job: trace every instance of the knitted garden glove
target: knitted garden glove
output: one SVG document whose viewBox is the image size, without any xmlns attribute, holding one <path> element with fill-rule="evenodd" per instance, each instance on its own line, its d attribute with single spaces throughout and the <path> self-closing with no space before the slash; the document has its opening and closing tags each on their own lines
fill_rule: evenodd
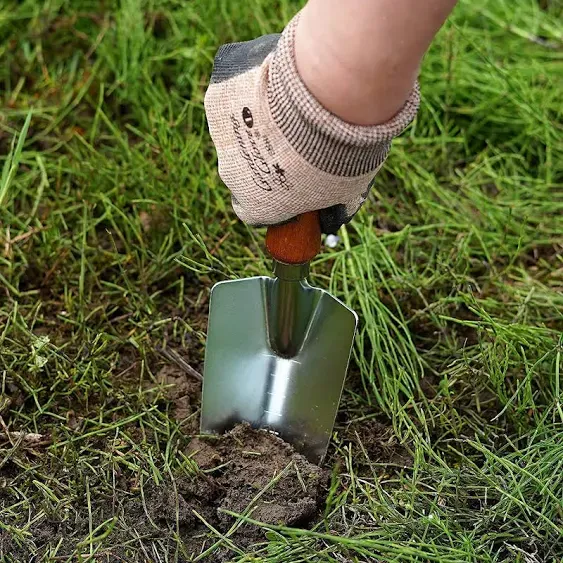
<svg viewBox="0 0 563 563">
<path fill-rule="evenodd" d="M 349 222 L 367 198 L 371 182 L 385 161 L 393 138 L 402 132 L 415 117 L 419 102 L 418 84 L 414 86 L 409 98 L 397 115 L 386 123 L 375 126 L 360 126 L 344 122 L 326 109 L 312 96 L 298 74 L 294 57 L 294 42 L 298 14 L 280 34 L 267 35 L 251 41 L 224 45 L 217 52 L 210 82 L 205 98 L 205 107 L 210 133 L 217 151 L 220 177 L 231 191 L 233 208 L 241 220 L 253 225 L 267 225 L 281 223 L 307 211 L 320 210 L 321 226 L 324 233 L 335 233 L 342 224 Z"/>
</svg>

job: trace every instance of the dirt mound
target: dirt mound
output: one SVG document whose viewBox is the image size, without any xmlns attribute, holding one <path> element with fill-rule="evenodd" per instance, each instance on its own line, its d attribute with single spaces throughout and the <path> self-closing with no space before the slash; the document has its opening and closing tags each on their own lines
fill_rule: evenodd
<svg viewBox="0 0 563 563">
<path fill-rule="evenodd" d="M 221 509 L 241 513 L 248 509 L 253 518 L 270 524 L 293 525 L 304 525 L 314 517 L 322 501 L 328 476 L 327 472 L 309 462 L 278 437 L 266 431 L 254 430 L 247 425 L 240 425 L 219 440 L 194 438 L 187 449 L 200 468 L 206 471 L 205 478 L 218 493 L 216 500 L 219 520 L 230 524 L 233 518 L 224 514 Z"/>
<path fill-rule="evenodd" d="M 196 462 L 202 473 L 192 482 L 179 485 L 183 508 L 203 511 L 217 524 L 230 524 L 234 520 L 222 510 L 241 513 L 248 509 L 252 518 L 271 524 L 292 525 L 304 525 L 316 515 L 327 479 L 327 473 L 295 452 L 292 447 L 270 432 L 254 429 L 244 423 L 223 436 L 204 436 L 193 438 L 184 453 Z M 193 432 L 197 430 L 198 419 L 193 415 L 197 413 L 200 397 L 200 382 L 193 380 L 175 366 L 166 366 L 160 370 L 157 376 L 158 383 L 164 386 L 167 399 L 173 403 L 173 415 Z"/>
<path fill-rule="evenodd" d="M 183 479 L 147 492 L 145 506 L 141 506 L 135 499 L 124 506 L 127 518 L 139 534 L 155 533 L 155 527 L 161 530 L 179 529 L 184 544 L 192 555 L 198 555 L 213 545 L 219 538 L 209 536 L 209 525 L 228 537 L 238 546 L 243 548 L 265 539 L 263 529 L 248 523 L 239 524 L 233 534 L 229 532 L 238 519 L 227 512 L 245 515 L 253 519 L 269 524 L 306 527 L 319 515 L 325 500 L 329 475 L 328 471 L 308 462 L 305 457 L 295 452 L 292 447 L 276 436 L 263 430 L 255 430 L 243 424 L 221 437 L 196 437 L 191 440 L 185 453 L 198 464 L 200 471 L 193 479 Z M 223 544 L 209 556 L 212 561 L 230 561 L 233 555 Z"/>
</svg>

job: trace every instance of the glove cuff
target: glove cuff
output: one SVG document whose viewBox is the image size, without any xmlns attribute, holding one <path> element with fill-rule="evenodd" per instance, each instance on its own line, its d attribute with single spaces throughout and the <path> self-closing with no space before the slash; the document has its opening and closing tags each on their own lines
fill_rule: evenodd
<svg viewBox="0 0 563 563">
<path fill-rule="evenodd" d="M 295 34 L 299 13 L 291 21 L 282 33 L 270 64 L 267 93 L 271 116 L 291 146 L 299 154 L 312 165 L 319 169 L 336 176 L 353 177 L 376 171 L 383 163 L 387 155 L 392 139 L 398 135 L 409 125 L 416 115 L 420 99 L 418 82 L 414 86 L 409 97 L 400 111 L 386 123 L 374 126 L 364 126 L 347 123 L 323 107 L 314 97 L 301 79 L 297 70 L 294 52 Z"/>
</svg>

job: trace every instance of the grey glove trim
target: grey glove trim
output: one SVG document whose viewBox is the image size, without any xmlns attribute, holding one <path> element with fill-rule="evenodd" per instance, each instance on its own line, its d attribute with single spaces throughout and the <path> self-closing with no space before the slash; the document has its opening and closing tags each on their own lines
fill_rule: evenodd
<svg viewBox="0 0 563 563">
<path fill-rule="evenodd" d="M 353 216 L 349 216 L 345 204 L 339 204 L 329 208 L 321 210 L 319 216 L 320 217 L 321 231 L 326 234 L 336 234 L 343 225 L 348 223 L 352 220 Z"/>
<path fill-rule="evenodd" d="M 338 204 L 320 211 L 320 220 L 322 232 L 328 234 L 336 234 L 342 225 L 348 224 L 363 205 L 369 196 L 370 191 L 374 181 L 373 179 L 366 190 L 357 198 L 345 204 Z"/>
<path fill-rule="evenodd" d="M 220 47 L 215 57 L 212 73 L 210 79 L 211 84 L 219 83 L 244 73 L 253 68 L 260 66 L 268 55 L 275 49 L 280 38 L 281 34 L 269 34 L 250 41 L 227 44 Z"/>
</svg>

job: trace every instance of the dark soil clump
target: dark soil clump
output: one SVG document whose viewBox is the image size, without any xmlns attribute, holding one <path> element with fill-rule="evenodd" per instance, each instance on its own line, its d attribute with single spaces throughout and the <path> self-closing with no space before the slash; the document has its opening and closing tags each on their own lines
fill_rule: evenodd
<svg viewBox="0 0 563 563">
<path fill-rule="evenodd" d="M 324 500 L 328 472 L 309 462 L 278 437 L 266 431 L 254 430 L 247 425 L 239 425 L 220 440 L 194 438 L 188 447 L 188 452 L 206 474 L 198 479 L 199 485 L 198 494 L 210 495 L 217 509 L 218 526 L 227 530 L 235 519 L 223 511 L 246 513 L 254 519 L 270 524 L 294 526 L 305 526 L 314 519 Z M 242 540 L 252 541 L 263 537 L 263 532 L 253 527 L 245 526 L 238 532 Z M 198 495 L 188 495 L 189 500 Z"/>
</svg>

